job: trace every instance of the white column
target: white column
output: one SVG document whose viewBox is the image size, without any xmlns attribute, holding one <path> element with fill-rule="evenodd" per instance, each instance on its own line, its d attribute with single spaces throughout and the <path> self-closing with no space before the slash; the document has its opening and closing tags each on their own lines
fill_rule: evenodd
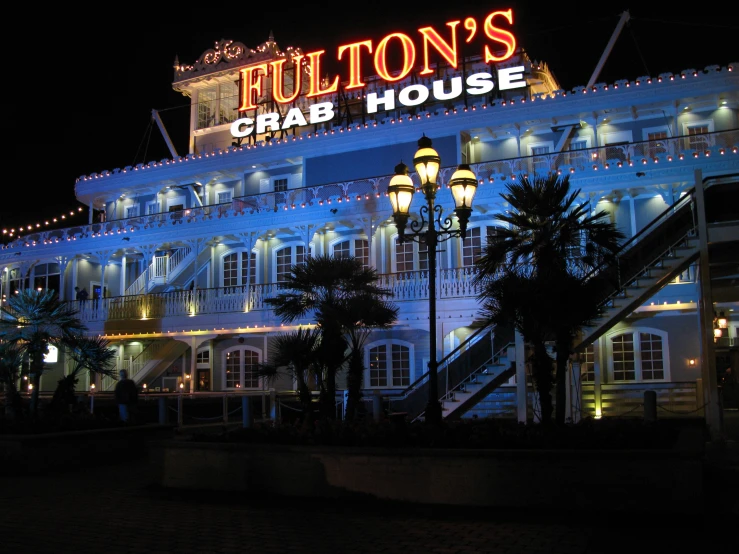
<svg viewBox="0 0 739 554">
<path fill-rule="evenodd" d="M 528 419 L 527 407 L 527 393 L 525 363 L 525 345 L 523 337 L 520 332 L 515 331 L 515 353 L 516 375 L 516 395 L 517 419 L 519 423 L 527 423 Z"/>
<path fill-rule="evenodd" d="M 121 265 L 120 288 L 120 296 L 124 296 L 126 289 L 126 263 L 127 259 L 124 254 L 121 259 Z"/>
</svg>

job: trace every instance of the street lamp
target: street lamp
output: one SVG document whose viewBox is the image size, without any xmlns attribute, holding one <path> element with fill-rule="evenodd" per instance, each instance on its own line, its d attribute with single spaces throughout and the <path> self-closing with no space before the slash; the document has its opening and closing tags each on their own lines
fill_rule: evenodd
<svg viewBox="0 0 739 554">
<path fill-rule="evenodd" d="M 443 217 L 443 207 L 435 204 L 436 193 L 439 187 L 438 178 L 441 162 L 439 155 L 432 147 L 432 140 L 424 135 L 418 141 L 419 150 L 415 154 L 413 161 L 426 203 L 419 209 L 420 219 L 410 221 L 410 234 L 406 234 L 411 202 L 416 189 L 409 175 L 408 167 L 402 162 L 395 167 L 395 173 L 388 186 L 388 193 L 393 211 L 393 216 L 398 232 L 398 240 L 402 243 L 408 240 L 419 244 L 425 242 L 427 248 L 429 279 L 429 332 L 430 348 L 428 401 L 425 412 L 425 421 L 432 424 L 440 424 L 442 420 L 442 407 L 439 400 L 438 383 L 438 363 L 436 359 L 436 252 L 437 244 L 455 237 L 465 238 L 469 218 L 472 212 L 472 204 L 478 183 L 476 176 L 467 164 L 460 164 L 449 181 L 459 226 L 453 229 L 454 223 L 451 217 Z"/>
</svg>

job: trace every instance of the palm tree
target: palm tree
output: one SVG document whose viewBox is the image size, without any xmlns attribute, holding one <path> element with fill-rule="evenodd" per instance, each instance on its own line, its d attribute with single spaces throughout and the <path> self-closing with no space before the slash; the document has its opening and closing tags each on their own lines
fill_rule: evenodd
<svg viewBox="0 0 739 554">
<path fill-rule="evenodd" d="M 85 371 L 94 374 L 105 376 L 116 376 L 115 365 L 116 352 L 110 348 L 110 341 L 102 337 L 87 337 L 81 336 L 74 338 L 73 343 L 67 346 L 67 351 L 73 363 L 71 371 L 59 380 L 51 402 L 51 407 L 57 409 L 63 406 L 69 406 L 75 403 L 75 394 L 80 375 Z"/>
<path fill-rule="evenodd" d="M 25 289 L 11 296 L 3 307 L 0 319 L 0 339 L 18 346 L 23 354 L 28 355 L 30 362 L 30 382 L 33 386 L 29 414 L 32 419 L 36 417 L 38 406 L 40 377 L 45 369 L 44 357 L 48 352 L 48 345 L 54 345 L 61 349 L 68 345 L 73 345 L 87 328 L 77 316 L 77 310 L 69 304 L 60 301 L 56 292 L 52 290 L 43 290 Z"/>
<path fill-rule="evenodd" d="M 283 284 L 286 291 L 265 301 L 286 324 L 312 313 L 317 323 L 321 338 L 318 351 L 324 365 L 325 387 L 321 392 L 321 415 L 326 418 L 335 419 L 336 376 L 346 361 L 348 319 L 346 318 L 347 302 L 354 298 L 365 297 L 382 301 L 393 293 L 377 285 L 377 274 L 375 268 L 365 268 L 359 260 L 353 257 L 318 256 L 309 258 L 305 263 L 292 266 L 291 273 Z"/>
<path fill-rule="evenodd" d="M 493 325 L 497 328 L 516 328 L 534 348 L 529 360 L 532 370 L 531 375 L 536 390 L 539 394 L 540 408 L 539 419 L 543 422 L 550 421 L 553 410 L 552 400 L 549 393 L 554 382 L 553 361 L 546 350 L 546 342 L 549 337 L 549 312 L 546 304 L 548 292 L 547 287 L 537 279 L 518 268 L 507 268 L 495 279 L 491 279 L 486 282 L 480 296 L 482 303 L 480 313 L 488 325 Z"/>
<path fill-rule="evenodd" d="M 345 416 L 348 421 L 356 418 L 358 405 L 361 399 L 365 368 L 364 361 L 364 346 L 373 329 L 384 329 L 389 327 L 397 320 L 398 307 L 389 302 L 370 294 L 364 294 L 347 299 L 341 306 L 339 316 L 348 337 L 349 351 L 347 370 L 347 384 L 348 396 Z"/>
<path fill-rule="evenodd" d="M 321 390 L 324 386 L 320 369 L 322 365 L 319 359 L 319 353 L 320 334 L 318 330 L 307 328 L 300 328 L 296 331 L 285 333 L 273 339 L 271 344 L 269 358 L 271 362 L 261 364 L 257 372 L 259 376 L 265 378 L 268 383 L 272 383 L 283 374 L 287 374 L 297 385 L 298 396 L 303 412 L 303 424 L 310 424 L 313 419 L 313 414 L 311 382 L 315 382 Z"/>
<path fill-rule="evenodd" d="M 489 239 L 483 255 L 477 263 L 477 283 L 483 285 L 481 300 L 485 299 L 485 286 L 504 266 L 518 272 L 525 268 L 518 276 L 530 280 L 546 310 L 537 316 L 546 329 L 542 336 L 529 336 L 519 327 L 525 339 L 533 344 L 538 367 L 543 371 L 546 364 L 542 360 L 545 340 L 557 340 L 557 399 L 563 399 L 567 362 L 571 353 L 572 341 L 578 329 L 598 314 L 597 296 L 590 293 L 594 284 L 586 283 L 588 274 L 596 268 L 613 260 L 625 236 L 608 219 L 608 213 L 602 210 L 592 214 L 589 203 L 576 204 L 581 190 L 570 191 L 569 175 L 560 176 L 553 174 L 548 176 L 538 176 L 531 180 L 525 176 L 519 176 L 517 182 L 507 185 L 507 192 L 500 195 L 510 206 L 510 210 L 495 217 L 503 224 Z M 564 423 L 564 401 L 557 401 L 557 423 Z M 544 405 L 551 390 L 537 389 Z M 545 386 L 547 379 L 543 376 L 539 381 Z M 544 422 L 548 414 L 543 414 Z"/>
<path fill-rule="evenodd" d="M 14 421 L 20 414 L 22 402 L 16 384 L 19 377 L 19 369 L 23 360 L 23 353 L 17 344 L 12 343 L 5 341 L 0 341 L 0 382 L 3 386 L 5 395 L 5 417 L 10 421 Z"/>
</svg>

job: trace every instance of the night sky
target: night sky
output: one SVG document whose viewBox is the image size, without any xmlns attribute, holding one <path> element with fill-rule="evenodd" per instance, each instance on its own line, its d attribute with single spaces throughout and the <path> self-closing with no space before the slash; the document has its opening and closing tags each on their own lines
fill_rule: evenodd
<svg viewBox="0 0 739 554">
<path fill-rule="evenodd" d="M 162 6 L 154 2 L 107 3 L 96 12 L 78 12 L 68 4 L 57 4 L 47 10 L 33 5 L 33 11 L 14 19 L 20 27 L 4 36 L 4 115 L 10 119 L 4 150 L 3 191 L 0 202 L 0 228 L 5 229 L 39 223 L 81 207 L 74 195 L 75 179 L 84 175 L 172 157 L 158 128 L 150 122 L 152 109 L 158 110 L 180 156 L 187 153 L 189 99 L 171 90 L 174 59 L 189 65 L 221 39 L 234 39 L 253 49 L 267 40 L 270 30 L 282 51 L 291 45 L 307 52 L 323 49 L 334 56 L 338 45 L 365 39 L 379 40 L 390 32 L 401 31 L 415 38 L 417 28 L 430 24 L 441 31 L 447 21 L 473 16 L 479 20 L 494 10 L 514 9 L 513 33 L 532 59 L 547 62 L 564 89 L 587 84 L 624 10 L 632 17 L 620 35 L 597 82 L 611 83 L 617 80 L 739 62 L 737 17 L 718 8 L 710 16 L 677 7 L 674 2 L 640 2 L 632 8 L 608 2 L 487 2 L 456 0 L 445 7 L 422 13 L 417 2 L 372 2 L 334 3 L 290 9 L 291 3 L 279 3 L 279 8 L 262 8 L 263 3 L 204 3 L 196 10 L 177 4 Z M 88 221 L 85 211 L 66 221 Z M 371 7 L 367 14 L 361 14 L 363 4 Z"/>
</svg>

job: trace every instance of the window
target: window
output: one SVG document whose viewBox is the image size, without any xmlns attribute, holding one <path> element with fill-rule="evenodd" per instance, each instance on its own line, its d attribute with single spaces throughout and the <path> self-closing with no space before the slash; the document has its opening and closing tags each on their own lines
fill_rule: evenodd
<svg viewBox="0 0 739 554">
<path fill-rule="evenodd" d="M 213 86 L 213 88 L 200 90 L 198 94 L 198 102 L 197 106 L 198 114 L 197 128 L 201 129 L 209 127 L 215 124 L 216 103 L 217 93 L 217 88 Z"/>
<path fill-rule="evenodd" d="M 581 354 L 580 359 L 581 364 L 580 366 L 581 382 L 586 383 L 591 383 L 595 381 L 594 358 L 594 349 L 593 345 L 589 345 Z"/>
<path fill-rule="evenodd" d="M 283 192 L 288 190 L 288 178 L 280 178 L 278 179 L 274 179 L 273 184 L 273 192 Z"/>
<path fill-rule="evenodd" d="M 151 201 L 146 203 L 146 214 L 149 215 L 153 215 L 159 213 L 159 205 L 158 201 Z"/>
<path fill-rule="evenodd" d="M 17 294 L 23 289 L 28 288 L 29 284 L 29 280 L 27 278 L 23 278 L 21 272 L 20 268 L 14 268 L 9 270 L 8 275 L 8 291 L 12 294 Z"/>
<path fill-rule="evenodd" d="M 239 251 L 230 253 L 223 257 L 223 287 L 237 287 L 247 285 L 247 274 L 249 284 L 256 284 L 257 270 L 256 271 L 257 256 L 256 252 L 252 252 L 248 257 L 246 251 Z"/>
<path fill-rule="evenodd" d="M 369 267 L 369 242 L 365 239 L 351 239 L 335 243 L 332 248 L 333 256 L 338 258 L 355 257 L 361 262 L 364 267 Z"/>
<path fill-rule="evenodd" d="M 710 132 L 708 124 L 697 124 L 693 125 L 688 125 L 686 129 L 688 137 L 688 146 L 690 150 L 701 152 L 705 151 L 710 145 L 708 133 Z"/>
<path fill-rule="evenodd" d="M 394 272 L 401 274 L 405 273 L 409 273 L 417 270 L 424 271 L 428 270 L 428 248 L 424 240 L 418 243 L 408 240 L 402 243 L 398 239 L 396 234 L 395 243 L 395 255 L 394 259 L 395 267 Z"/>
<path fill-rule="evenodd" d="M 305 247 L 300 244 L 295 246 L 287 246 L 280 249 L 275 252 L 275 281 L 278 283 L 286 281 L 291 274 L 291 269 L 293 265 L 302 264 L 305 262 Z"/>
<path fill-rule="evenodd" d="M 667 152 L 667 142 L 668 136 L 666 129 L 648 131 L 645 136 L 649 142 L 647 148 L 647 153 L 651 159 L 660 154 L 663 154 Z"/>
<path fill-rule="evenodd" d="M 126 216 L 125 214 L 126 219 L 134 218 L 139 216 L 139 204 L 134 204 L 136 205 L 126 206 L 125 210 Z"/>
<path fill-rule="evenodd" d="M 208 367 L 210 359 L 210 352 L 208 348 L 206 348 L 198 351 L 197 356 L 196 362 L 198 366 L 203 366 Z"/>
<path fill-rule="evenodd" d="M 497 228 L 491 227 L 481 226 L 483 227 L 474 227 L 467 230 L 467 236 L 461 240 L 461 245 L 462 267 L 473 267 L 477 261 L 481 258 L 488 241 L 488 237 L 494 236 Z"/>
<path fill-rule="evenodd" d="M 219 85 L 220 91 L 220 102 L 218 110 L 219 116 L 218 124 L 233 123 L 238 117 L 239 86 L 237 81 L 222 83 Z"/>
<path fill-rule="evenodd" d="M 39 290 L 53 290 L 58 292 L 60 288 L 60 267 L 58 263 L 49 263 L 45 264 L 39 264 L 34 267 L 34 289 Z"/>
<path fill-rule="evenodd" d="M 589 161 L 586 150 L 588 149 L 588 142 L 584 139 L 580 139 L 571 141 L 569 150 L 568 163 L 575 168 L 584 168 Z"/>
<path fill-rule="evenodd" d="M 406 387 L 410 385 L 411 379 L 411 361 L 412 357 L 411 346 L 397 341 L 389 341 L 391 342 L 369 345 L 367 365 L 369 369 L 368 376 L 370 387 Z"/>
<path fill-rule="evenodd" d="M 217 194 L 217 203 L 220 204 L 231 203 L 233 199 L 233 190 L 228 190 L 224 191 L 219 191 Z"/>
<path fill-rule="evenodd" d="M 249 347 L 238 346 L 227 350 L 223 353 L 224 361 L 223 365 L 225 373 L 224 383 L 227 389 L 256 389 L 260 388 L 260 381 L 257 373 L 258 367 L 261 361 L 261 353 L 259 350 Z"/>
<path fill-rule="evenodd" d="M 639 330 L 618 334 L 610 338 L 611 358 L 610 362 L 613 381 L 656 381 L 666 379 L 666 362 L 664 353 L 666 337 L 662 331 Z"/>
<path fill-rule="evenodd" d="M 549 158 L 548 154 L 551 152 L 553 145 L 541 143 L 539 144 L 529 146 L 530 154 L 532 157 L 532 167 L 533 171 L 546 173 L 550 170 Z"/>
</svg>

